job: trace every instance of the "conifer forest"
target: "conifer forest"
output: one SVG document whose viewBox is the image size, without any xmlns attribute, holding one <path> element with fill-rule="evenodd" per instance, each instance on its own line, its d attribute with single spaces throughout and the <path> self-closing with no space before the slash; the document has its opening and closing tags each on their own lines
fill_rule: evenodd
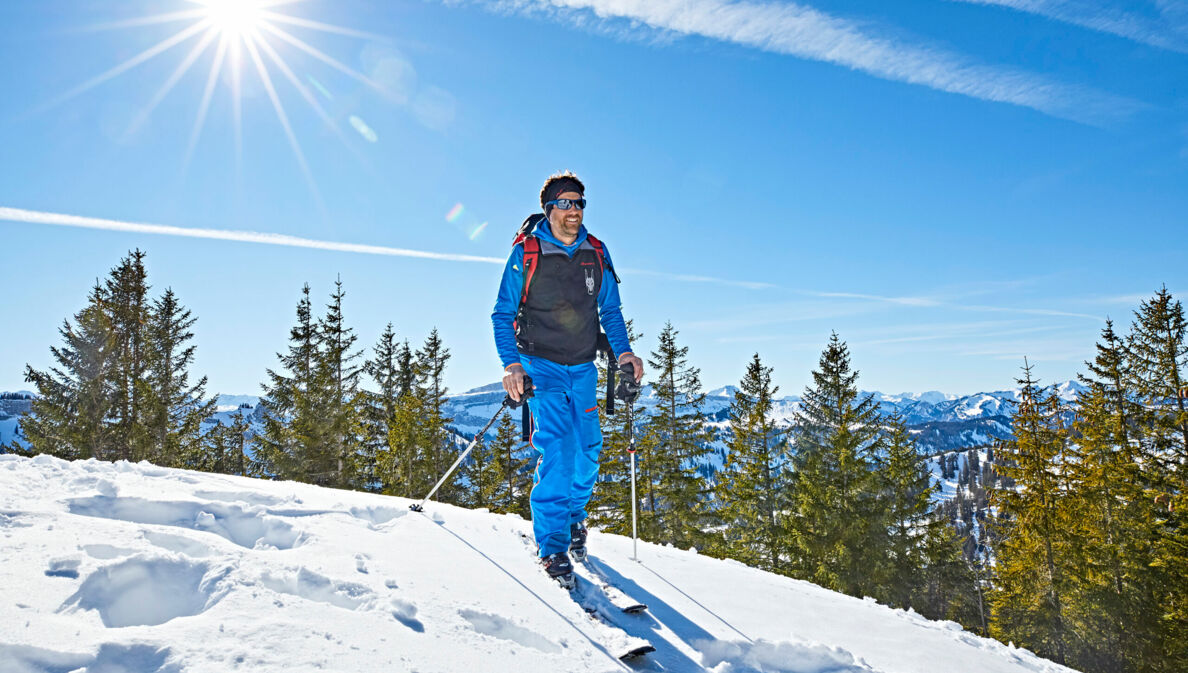
<svg viewBox="0 0 1188 673">
<path fill-rule="evenodd" d="M 740 562 L 962 626 L 1083 671 L 1165 673 L 1188 671 L 1188 348 L 1183 304 L 1163 287 L 1135 307 L 1128 326 L 1105 321 L 1093 360 L 1084 364 L 1076 400 L 1062 399 L 1029 362 L 1002 375 L 1016 379 L 1018 396 L 1011 418 L 1014 433 L 982 446 L 931 455 L 922 452 L 902 420 L 859 391 L 859 373 L 846 342 L 835 332 L 822 351 L 790 426 L 774 423 L 775 373 L 756 353 L 744 365 L 725 420 L 708 417 L 700 371 L 672 323 L 655 336 L 631 334 L 645 359 L 656 405 L 634 408 L 639 538 Z M 0 451 L 72 459 L 147 461 L 158 465 L 420 498 L 432 488 L 471 439 L 457 430 L 448 411 L 445 376 L 451 352 L 436 330 L 415 341 L 390 324 L 370 346 L 351 328 L 342 307 L 347 290 L 339 281 L 324 300 L 304 286 L 287 341 L 263 373 L 260 405 L 215 420 L 216 399 L 194 365 L 197 318 L 169 288 L 156 293 L 147 276 L 143 251 L 132 251 L 86 294 L 85 307 L 62 322 L 49 370 L 24 369 L 36 392 L 20 425 L 21 438 Z M 535 451 L 522 439 L 519 416 L 505 410 L 435 500 L 528 517 Z M 607 532 L 632 534 L 627 413 L 602 417 L 604 449 L 589 522 Z M 958 484 L 953 497 L 940 497 L 936 477 Z"/>
</svg>

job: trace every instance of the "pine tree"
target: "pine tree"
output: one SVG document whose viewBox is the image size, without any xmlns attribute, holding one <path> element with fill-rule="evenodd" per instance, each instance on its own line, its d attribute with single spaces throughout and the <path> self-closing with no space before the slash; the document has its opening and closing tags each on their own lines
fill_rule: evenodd
<svg viewBox="0 0 1188 673">
<path fill-rule="evenodd" d="M 196 321 L 191 312 L 182 306 L 171 289 L 166 289 L 164 295 L 153 303 L 146 332 L 147 369 L 144 373 L 147 387 L 144 397 L 146 434 L 149 442 L 147 459 L 161 465 L 180 466 L 193 462 L 195 456 L 203 451 L 202 423 L 214 413 L 215 399 L 205 400 L 206 376 L 191 385 L 189 381 L 189 369 L 195 358 L 196 346 L 188 343 L 194 336 L 191 330 Z"/>
<path fill-rule="evenodd" d="M 143 251 L 130 252 L 90 293 L 87 306 L 75 316 L 74 326 L 67 320 L 60 331 L 66 346 L 50 350 L 59 366 L 42 373 L 27 366 L 26 379 L 37 386 L 40 394 L 30 414 L 21 423 L 34 452 L 46 452 L 66 458 L 149 460 L 166 465 L 181 465 L 202 450 L 201 422 L 213 412 L 213 403 L 204 399 L 205 378 L 190 386 L 189 369 L 194 357 L 194 347 L 188 343 L 195 320 L 170 291 L 154 302 L 149 299 Z"/>
<path fill-rule="evenodd" d="M 649 463 L 649 473 L 653 481 L 647 484 L 646 508 L 654 522 L 654 531 L 649 531 L 648 540 L 662 544 L 670 543 L 682 548 L 701 544 L 707 514 L 708 492 L 701 472 L 708 459 L 709 445 L 713 438 L 702 410 L 706 395 L 701 389 L 700 370 L 687 362 L 688 347 L 677 347 L 676 338 L 679 333 L 670 323 L 666 323 L 648 363 L 653 373 L 653 389 L 657 404 L 644 429 L 646 445 L 656 447 Z"/>
<path fill-rule="evenodd" d="M 796 575 L 829 588 L 853 595 L 873 595 L 886 577 L 886 511 L 878 497 L 880 485 L 874 473 L 874 458 L 883 446 L 878 407 L 870 394 L 860 399 L 856 383 L 859 372 L 851 370 L 848 348 L 834 332 L 820 359 L 819 369 L 812 372 L 814 385 L 806 388 L 797 417 L 796 452 L 791 490 L 791 539 Z"/>
<path fill-rule="evenodd" d="M 1157 642 L 1150 648 L 1157 657 L 1152 670 L 1179 670 L 1188 664 L 1188 585 L 1183 579 L 1188 568 L 1188 495 L 1188 383 L 1188 344 L 1185 340 L 1186 324 L 1183 306 L 1164 287 L 1149 300 L 1141 302 L 1127 339 L 1126 358 L 1129 382 L 1134 398 L 1141 406 L 1138 438 L 1146 500 L 1150 507 L 1141 521 L 1149 526 L 1148 545 L 1153 557 L 1150 563 L 1153 601 L 1162 608 Z"/>
<path fill-rule="evenodd" d="M 249 474 L 249 466 L 248 451 L 251 433 L 251 427 L 247 418 L 244 414 L 244 406 L 242 406 L 230 416 L 231 425 L 227 426 L 220 425 L 225 432 L 226 442 L 226 451 L 223 455 L 225 459 L 224 464 L 226 473 L 240 476 L 254 476 Z"/>
<path fill-rule="evenodd" d="M 1153 430 L 1147 439 L 1147 457 L 1160 466 L 1167 482 L 1163 488 L 1188 491 L 1188 404 L 1183 391 L 1187 387 L 1188 345 L 1185 340 L 1186 324 L 1182 303 L 1174 299 L 1166 288 L 1162 288 L 1154 297 L 1141 303 L 1127 342 L 1128 372 L 1135 395 L 1146 411 L 1145 424 Z"/>
<path fill-rule="evenodd" d="M 426 392 L 417 384 L 420 377 L 419 366 L 406 339 L 396 352 L 393 384 L 396 394 L 394 413 L 388 422 L 386 444 L 376 459 L 376 470 L 384 493 L 409 497 L 418 497 L 429 489 L 437 478 L 430 473 L 426 456 L 428 443 L 424 410 Z"/>
<path fill-rule="evenodd" d="M 505 411 L 501 415 L 496 428 L 496 437 L 493 445 L 495 466 L 499 481 L 493 497 L 493 511 L 517 514 L 526 519 L 531 519 L 531 513 L 529 500 L 532 478 L 530 467 L 532 456 L 525 451 L 526 446 L 522 445 L 520 432 L 510 414 Z"/>
<path fill-rule="evenodd" d="M 106 282 L 103 305 L 111 325 L 111 343 L 114 356 L 110 372 L 112 400 L 111 410 L 113 442 L 117 458 L 138 461 L 152 458 L 152 438 L 147 429 L 148 408 L 152 405 L 152 390 L 147 378 L 151 358 L 147 342 L 150 307 L 148 296 L 147 274 L 144 263 L 145 253 L 137 249 L 122 260 L 116 268 L 112 269 Z"/>
<path fill-rule="evenodd" d="M 34 453 L 44 453 L 67 459 L 86 459 L 115 460 L 117 453 L 108 420 L 111 410 L 110 372 L 113 366 L 112 327 L 105 306 L 106 289 L 97 284 L 90 293 L 87 306 L 75 314 L 73 324 L 67 319 L 59 330 L 64 343 L 61 347 L 51 347 L 51 354 L 58 365 L 46 371 L 40 371 L 27 364 L 24 379 L 35 386 L 38 394 L 32 402 L 31 413 L 22 418 L 20 427 Z"/>
<path fill-rule="evenodd" d="M 1002 470 L 1016 482 L 1018 489 L 994 491 L 992 501 L 998 509 L 1002 539 L 997 549 L 997 585 L 991 597 L 995 618 L 994 635 L 1001 640 L 1011 640 L 1060 663 L 1066 662 L 1068 645 L 1065 608 L 1069 579 L 1067 569 L 1068 539 L 1075 519 L 1067 509 L 1068 501 L 1066 434 L 1061 425 L 1062 403 L 1054 391 L 1040 387 L 1032 376 L 1032 367 L 1025 363 L 1020 384 L 1020 403 L 1013 417 L 1015 440 L 1005 444 L 1000 454 L 1005 461 Z"/>
<path fill-rule="evenodd" d="M 878 468 L 878 479 L 882 492 L 882 508 L 886 513 L 886 540 L 876 542 L 877 546 L 886 548 L 887 571 L 881 593 L 894 606 L 902 608 L 912 607 L 921 612 L 927 604 L 924 594 L 924 577 L 931 560 L 928 556 L 931 537 L 947 538 L 951 536 L 943 521 L 933 515 L 931 475 L 901 417 L 893 415 L 884 419 L 886 452 Z"/>
<path fill-rule="evenodd" d="M 382 490 L 383 482 L 378 465 L 389 448 L 388 440 L 394 424 L 401 393 L 401 385 L 404 374 L 400 367 L 401 350 L 397 343 L 392 324 L 388 323 L 378 342 L 373 349 L 374 357 L 365 363 L 364 369 L 378 388 L 375 392 L 365 392 L 365 406 L 363 414 L 364 428 L 364 459 L 360 470 L 363 481 L 373 490 Z"/>
<path fill-rule="evenodd" d="M 763 365 L 757 352 L 749 364 L 731 403 L 729 453 L 714 490 L 721 536 L 711 551 L 735 558 L 753 566 L 778 572 L 785 569 L 786 523 L 783 519 L 786 508 L 786 442 L 779 437 L 771 417 L 774 397 L 779 388 L 771 383 L 772 369 Z"/>
<path fill-rule="evenodd" d="M 1137 449 L 1136 421 L 1144 414 L 1131 389 L 1125 345 L 1108 319 L 1094 360 L 1086 363 L 1090 374 L 1079 377 L 1087 389 L 1078 396 L 1076 418 L 1073 425 L 1074 453 L 1068 469 L 1079 524 L 1072 548 L 1075 570 L 1071 577 L 1075 601 L 1070 601 L 1069 620 L 1071 629 L 1077 633 L 1074 662 L 1087 671 L 1128 671 L 1149 670 L 1142 662 L 1149 659 L 1158 628 L 1159 607 L 1152 602 L 1154 574 L 1148 568 L 1153 559 L 1151 540 L 1156 532 L 1144 492 L 1144 480 Z"/>
<path fill-rule="evenodd" d="M 290 332 L 290 344 L 287 354 L 276 354 L 283 368 L 280 372 L 268 368 L 266 372 L 270 381 L 262 386 L 265 393 L 260 402 L 264 412 L 262 432 L 255 437 L 255 463 L 252 467 L 254 472 L 275 478 L 324 483 L 337 473 L 337 458 L 328 451 L 317 395 L 322 386 L 317 379 L 318 354 L 318 335 L 311 311 L 310 288 L 306 283 L 297 306 L 297 322 Z"/>
<path fill-rule="evenodd" d="M 451 354 L 441 341 L 438 331 L 434 327 L 421 349 L 416 352 L 417 388 L 422 392 L 421 413 L 422 435 L 425 439 L 425 462 L 421 467 L 427 489 L 433 485 L 455 460 L 457 450 L 452 439 L 453 433 L 446 427 L 453 422 L 452 417 L 445 416 L 444 408 L 447 401 L 448 390 L 444 383 L 444 371 Z M 442 502 L 460 503 L 461 490 L 457 482 L 453 481 L 443 485 L 435 497 Z"/>
<path fill-rule="evenodd" d="M 316 333 L 317 355 L 315 360 L 314 377 L 319 389 L 314 392 L 319 397 L 327 451 L 334 470 L 328 483 L 341 488 L 366 488 L 369 468 L 363 435 L 364 427 L 363 409 L 365 402 L 359 382 L 363 369 L 354 363 L 362 356 L 362 351 L 352 351 L 357 338 L 352 329 L 346 326 L 342 310 L 342 301 L 345 297 L 341 279 L 337 279 L 325 316 L 319 321 Z"/>
</svg>

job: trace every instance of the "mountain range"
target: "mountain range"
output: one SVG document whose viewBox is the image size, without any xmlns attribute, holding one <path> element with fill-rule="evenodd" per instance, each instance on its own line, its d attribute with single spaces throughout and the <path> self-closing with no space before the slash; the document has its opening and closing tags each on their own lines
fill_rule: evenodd
<svg viewBox="0 0 1188 673">
<path fill-rule="evenodd" d="M 998 438 L 1008 438 L 1012 435 L 1010 417 L 1016 407 L 1019 395 L 1017 390 L 1001 390 L 960 396 L 938 392 L 888 394 L 876 391 L 861 393 L 877 401 L 883 414 L 898 414 L 916 438 L 922 453 L 937 453 L 988 444 Z M 450 396 L 444 412 L 453 419 L 453 427 L 460 435 L 473 436 L 497 410 L 505 396 L 500 383 L 493 383 Z M 29 411 L 30 400 L 0 398 L 0 445 L 8 443 L 15 435 L 20 417 Z M 732 385 L 707 391 L 703 410 L 711 424 L 723 427 L 728 419 L 730 403 L 737 389 Z M 259 420 L 259 396 L 222 394 L 218 396 L 218 411 L 215 418 L 226 423 L 241 406 L 251 421 Z M 772 418 L 778 426 L 786 427 L 792 424 L 801 402 L 800 396 L 790 395 L 774 400 Z M 1057 393 L 1066 400 L 1073 400 L 1085 387 L 1074 381 L 1067 381 L 1056 385 Z M 659 402 L 653 387 L 647 384 L 641 390 L 640 401 L 646 413 L 655 408 Z"/>
</svg>

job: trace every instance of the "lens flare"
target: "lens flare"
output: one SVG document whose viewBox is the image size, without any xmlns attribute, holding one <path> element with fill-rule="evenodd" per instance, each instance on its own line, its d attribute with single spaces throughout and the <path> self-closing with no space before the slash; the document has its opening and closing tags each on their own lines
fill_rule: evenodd
<svg viewBox="0 0 1188 673">
<path fill-rule="evenodd" d="M 349 118 L 349 122 L 354 129 L 365 139 L 369 142 L 374 143 L 378 142 L 378 136 L 376 132 L 366 124 L 366 122 L 357 116 L 351 115 Z"/>
<path fill-rule="evenodd" d="M 461 217 L 464 211 L 464 206 L 459 202 L 446 214 L 445 218 L 447 222 L 454 223 Z"/>
<path fill-rule="evenodd" d="M 472 241 L 476 240 L 486 228 L 489 222 L 484 221 L 472 230 L 468 237 Z"/>
<path fill-rule="evenodd" d="M 307 79 L 314 88 L 328 101 L 333 101 L 334 99 L 328 89 L 319 81 L 311 75 L 307 75 Z"/>
</svg>

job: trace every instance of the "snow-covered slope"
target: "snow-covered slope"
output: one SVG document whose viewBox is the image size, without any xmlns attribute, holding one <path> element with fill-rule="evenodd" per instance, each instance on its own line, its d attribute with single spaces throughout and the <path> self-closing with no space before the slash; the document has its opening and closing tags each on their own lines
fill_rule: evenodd
<svg viewBox="0 0 1188 673">
<path fill-rule="evenodd" d="M 632 670 L 610 655 L 616 639 L 539 570 L 521 538 L 530 525 L 518 518 L 430 503 L 423 514 L 410 512 L 404 499 L 130 464 L 0 455 L 0 672 L 61 671 L 164 673 L 247 671 L 583 672 Z M 1069 670 L 1020 650 L 964 632 L 958 626 L 833 593 L 809 584 L 680 550 L 641 543 L 638 562 L 632 561 L 630 539 L 592 532 L 591 550 L 626 593 L 651 606 L 644 616 L 612 615 L 623 631 L 653 642 L 657 652 L 633 665 L 636 670 L 805 673 L 1054 672 Z"/>
</svg>

